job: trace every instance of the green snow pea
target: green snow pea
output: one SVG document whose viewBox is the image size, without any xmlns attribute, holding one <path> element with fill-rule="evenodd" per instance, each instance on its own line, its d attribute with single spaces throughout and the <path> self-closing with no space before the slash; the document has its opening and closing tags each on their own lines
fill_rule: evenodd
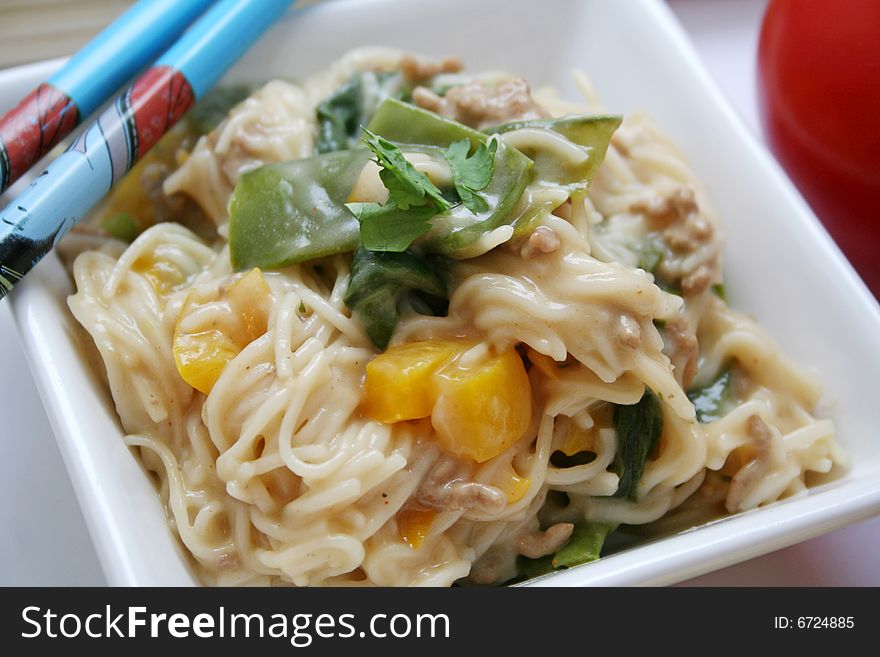
<svg viewBox="0 0 880 657">
<path fill-rule="evenodd" d="M 567 161 L 557 153 L 546 152 L 540 148 L 522 148 L 523 152 L 534 161 L 535 171 L 535 180 L 538 184 L 562 186 L 571 191 L 585 191 L 603 160 L 607 151 L 611 137 L 622 121 L 622 117 L 615 115 L 578 115 L 554 119 L 516 121 L 485 129 L 488 134 L 502 134 L 525 129 L 549 131 L 563 137 L 583 151 L 583 158 L 578 161 Z"/>
<path fill-rule="evenodd" d="M 257 267 L 271 269 L 333 254 L 353 251 L 359 243 L 359 222 L 344 205 L 360 173 L 370 157 L 366 149 L 333 152 L 284 163 L 268 165 L 242 175 L 237 184 L 229 203 L 229 243 L 233 267 L 236 271 Z"/>
</svg>

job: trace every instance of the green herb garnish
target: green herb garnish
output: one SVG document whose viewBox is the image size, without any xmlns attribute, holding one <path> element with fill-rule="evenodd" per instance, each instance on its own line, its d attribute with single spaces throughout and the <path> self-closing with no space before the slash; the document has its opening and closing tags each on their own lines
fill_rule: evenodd
<svg viewBox="0 0 880 657">
<path fill-rule="evenodd" d="M 613 420 L 618 439 L 618 446 L 613 469 L 619 474 L 619 485 L 614 497 L 622 497 L 633 501 L 637 499 L 638 486 L 650 455 L 656 447 L 662 432 L 663 422 L 660 399 L 647 387 L 639 402 L 633 405 L 615 405 Z"/>
<path fill-rule="evenodd" d="M 371 251 L 398 252 L 406 251 L 413 242 L 428 231 L 430 227 L 430 220 L 436 212 L 433 205 L 416 206 L 403 210 L 390 203 L 383 206 L 375 203 L 350 203 L 346 205 L 361 223 L 360 234 L 362 245 Z"/>
<path fill-rule="evenodd" d="M 442 193 L 431 181 L 427 175 L 419 171 L 406 159 L 401 151 L 396 145 L 384 138 L 375 134 L 364 128 L 363 142 L 374 154 L 378 163 L 382 168 L 380 175 L 382 182 L 389 191 L 388 203 L 394 203 L 399 209 L 404 210 L 430 202 L 434 204 L 438 213 L 446 211 L 451 207 L 451 203 L 443 197 Z"/>
<path fill-rule="evenodd" d="M 469 258 L 479 254 L 473 250 L 483 236 L 501 225 L 514 225 L 515 230 L 520 227 L 521 213 L 514 211 L 532 177 L 532 162 L 518 150 L 499 141 L 491 181 L 482 194 L 489 204 L 487 211 L 475 214 L 462 203 L 455 204 L 449 211 L 431 218 L 431 229 L 419 246 L 425 251 L 458 258 Z M 467 137 L 473 149 L 480 143 L 486 143 L 490 140 L 486 134 L 418 107 L 389 98 L 383 102 L 367 126 L 369 130 L 395 143 L 416 144 L 421 149 L 438 148 L 438 159 L 443 159 L 443 152 L 453 143 Z"/>
<path fill-rule="evenodd" d="M 492 180 L 494 169 L 494 160 L 498 145 L 497 139 L 490 140 L 487 147 L 486 143 L 479 143 L 473 155 L 469 156 L 471 145 L 469 138 L 464 138 L 451 144 L 444 153 L 444 157 L 450 166 L 455 187 L 463 204 L 474 214 L 488 210 L 489 204 L 478 192 L 486 188 Z"/>
<path fill-rule="evenodd" d="M 354 254 L 350 282 L 343 302 L 361 319 L 367 334 L 379 348 L 385 349 L 400 318 L 400 305 L 409 294 L 416 293 L 439 300 L 447 299 L 447 285 L 435 262 L 410 252 L 398 253 L 379 253 L 360 248 Z M 440 308 L 443 304 L 425 304 Z"/>
<path fill-rule="evenodd" d="M 425 174 L 417 170 L 406 158 L 396 145 L 364 128 L 364 143 L 374 155 L 378 164 L 382 167 L 380 178 L 390 194 L 385 205 L 374 203 L 351 203 L 346 205 L 360 223 L 361 242 L 365 248 L 371 251 L 403 252 L 417 239 L 429 230 L 431 217 L 449 210 L 451 204 Z"/>
<path fill-rule="evenodd" d="M 717 420 L 725 414 L 731 402 L 731 375 L 730 368 L 725 368 L 714 381 L 704 387 L 694 388 L 687 392 L 688 397 L 695 407 L 697 420 L 701 423 L 707 423 Z"/>
</svg>

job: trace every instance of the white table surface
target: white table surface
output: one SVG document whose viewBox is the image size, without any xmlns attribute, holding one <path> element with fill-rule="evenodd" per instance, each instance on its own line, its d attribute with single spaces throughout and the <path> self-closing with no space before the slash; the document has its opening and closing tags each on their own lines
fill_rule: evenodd
<svg viewBox="0 0 880 657">
<path fill-rule="evenodd" d="M 0 302 L 0 369 L 7 384 L 0 399 L 0 436 L 6 457 L 0 461 L 0 527 L 0 585 L 101 585 L 106 584 L 57 446 L 34 385 L 7 305 Z M 880 517 L 689 581 L 685 585 L 713 586 L 743 585 L 880 586 Z M 739 113 L 756 134 L 760 134 L 755 96 L 755 57 L 758 29 L 766 0 L 668 0 L 686 28 L 708 68 Z"/>
</svg>

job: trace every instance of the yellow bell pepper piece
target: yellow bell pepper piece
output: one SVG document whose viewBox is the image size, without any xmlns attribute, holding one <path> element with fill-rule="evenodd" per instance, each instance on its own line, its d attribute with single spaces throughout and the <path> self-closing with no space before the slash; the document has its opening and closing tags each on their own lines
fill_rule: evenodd
<svg viewBox="0 0 880 657">
<path fill-rule="evenodd" d="M 271 303 L 269 287 L 259 269 L 255 268 L 231 285 L 227 293 L 228 300 L 240 320 L 236 328 L 238 329 L 232 337 L 242 348 L 259 337 L 266 332 Z"/>
<path fill-rule="evenodd" d="M 459 359 L 451 362 L 437 372 L 433 379 L 436 402 L 432 411 L 432 424 L 437 432 L 437 439 L 446 450 L 458 456 L 480 462 L 484 462 L 500 454 L 522 437 L 530 424 L 532 409 L 530 384 L 522 360 L 514 348 L 503 353 L 472 362 Z"/>
<path fill-rule="evenodd" d="M 520 438 L 529 426 L 532 409 L 530 384 L 522 361 L 515 349 L 496 355 L 489 355 L 466 360 L 461 357 L 473 346 L 472 342 L 449 340 L 425 340 L 393 346 L 367 364 L 363 410 L 368 417 L 386 423 L 430 417 L 438 440 L 445 450 L 460 457 L 482 462 L 497 456 Z"/>
<path fill-rule="evenodd" d="M 427 340 L 400 344 L 393 346 L 369 362 L 366 367 L 365 394 L 363 409 L 368 417 L 383 423 L 392 423 L 404 420 L 424 418 L 430 415 L 434 404 L 431 382 L 434 373 L 442 366 L 468 346 L 456 341 L 436 340 Z"/>
<path fill-rule="evenodd" d="M 188 300 L 175 329 L 172 346 L 175 364 L 180 375 L 189 385 L 205 394 L 209 393 L 229 362 L 234 358 L 251 342 L 266 332 L 269 317 L 270 297 L 269 289 L 259 270 L 255 269 L 232 284 L 219 298 L 203 303 Z M 228 332 L 210 325 L 193 327 L 183 321 L 195 310 L 208 304 L 219 304 L 215 312 L 232 314 L 232 321 L 222 323 Z"/>
<path fill-rule="evenodd" d="M 176 367 L 181 376 L 189 385 L 207 395 L 226 366 L 241 350 L 230 338 L 217 329 L 190 334 L 175 334 L 173 349 Z"/>
<path fill-rule="evenodd" d="M 139 273 L 148 279 L 159 295 L 166 295 L 176 287 L 185 282 L 186 278 L 179 268 L 172 262 L 155 257 L 150 254 L 146 254 L 136 259 L 132 266 L 132 271 Z"/>
<path fill-rule="evenodd" d="M 434 510 L 411 507 L 405 507 L 397 513 L 397 520 L 398 532 L 401 538 L 405 541 L 414 549 L 418 549 L 422 544 L 430 529 L 436 514 Z"/>
</svg>

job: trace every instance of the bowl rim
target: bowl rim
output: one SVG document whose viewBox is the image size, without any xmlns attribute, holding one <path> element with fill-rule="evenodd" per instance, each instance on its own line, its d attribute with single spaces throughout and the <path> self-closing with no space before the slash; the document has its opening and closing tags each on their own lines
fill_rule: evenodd
<svg viewBox="0 0 880 657">
<path fill-rule="evenodd" d="M 811 538 L 880 513 L 880 479 L 870 470 L 779 502 L 617 553 L 592 563 L 527 582 L 526 586 L 606 585 L 666 585 L 730 565 Z M 53 369 L 53 344 L 40 329 L 40 308 L 54 300 L 48 266 L 60 266 L 53 253 L 46 265 L 39 266 L 10 296 L 12 311 L 34 379 L 72 482 L 104 573 L 111 585 L 151 585 L 129 562 L 130 555 L 124 554 L 124 541 L 114 534 L 113 521 L 94 486 L 92 464 L 81 450 L 86 430 L 65 396 L 61 374 Z M 687 35 L 669 7 L 661 0 L 638 0 L 641 6 L 667 35 L 688 69 L 683 73 L 693 77 L 703 88 L 711 109 L 743 144 L 750 158 L 775 183 L 781 198 L 829 259 L 835 275 L 843 278 L 845 290 L 865 311 L 865 321 L 880 327 L 880 306 L 776 161 L 730 105 L 706 69 Z M 0 88 L 13 82 L 40 81 L 65 61 L 63 57 L 0 71 Z M 366 3 L 371 0 L 345 0 L 339 2 Z M 309 11 L 319 11 L 323 8 L 310 6 Z"/>
</svg>

